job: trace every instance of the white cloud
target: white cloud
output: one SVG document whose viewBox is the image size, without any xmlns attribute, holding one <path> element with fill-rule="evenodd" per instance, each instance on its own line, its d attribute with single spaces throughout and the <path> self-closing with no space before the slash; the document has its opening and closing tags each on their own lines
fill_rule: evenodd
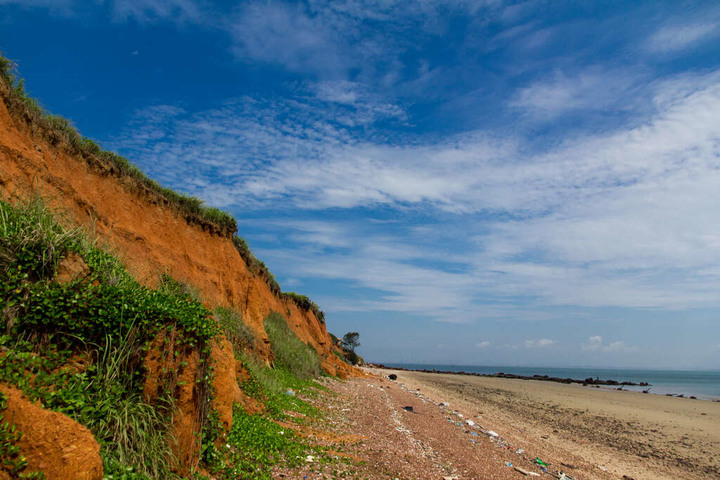
<svg viewBox="0 0 720 480">
<path fill-rule="evenodd" d="M 73 16 L 73 9 L 76 5 L 77 0 L 0 0 L 0 5 L 16 5 L 22 8 L 48 8 L 52 13 L 66 16 Z"/>
<path fill-rule="evenodd" d="M 524 342 L 526 348 L 543 348 L 551 346 L 556 343 L 555 341 L 547 338 L 541 338 L 543 339 L 531 340 L 527 340 Z"/>
<path fill-rule="evenodd" d="M 196 22 L 200 22 L 203 16 L 201 9 L 195 0 L 115 0 L 111 2 L 114 19 L 118 21 L 126 21 L 131 18 L 143 23 L 163 19 L 165 20 L 170 19 L 176 22 L 184 22 L 189 21 Z"/>
<path fill-rule="evenodd" d="M 638 74 L 634 72 L 618 70 L 605 71 L 597 67 L 587 67 L 581 72 L 570 75 L 558 71 L 549 78 L 539 80 L 518 91 L 516 98 L 511 101 L 511 106 L 527 111 L 531 115 L 547 120 L 564 113 L 578 110 L 589 111 L 627 110 L 634 104 L 628 101 L 635 95 L 632 90 L 638 83 Z"/>
<path fill-rule="evenodd" d="M 409 246 L 406 230 L 380 236 L 370 231 L 366 243 L 388 249 L 380 254 L 358 245 L 352 236 L 316 226 L 310 229 L 296 225 L 292 238 L 309 246 L 306 260 L 298 261 L 295 250 L 266 249 L 261 257 L 293 265 L 290 275 L 342 279 L 386 293 L 375 301 L 356 304 L 370 310 L 402 311 L 452 321 L 468 321 L 482 317 L 506 317 L 532 308 L 507 309 L 505 299 L 522 296 L 534 299 L 535 305 L 609 306 L 676 309 L 717 306 L 720 286 L 720 230 L 714 212 L 720 211 L 720 197 L 716 193 L 720 178 L 720 73 L 687 77 L 652 84 L 655 111 L 636 126 L 602 134 L 581 136 L 542 153 L 526 154 L 521 138 L 499 138 L 486 131 L 463 135 L 432 145 L 374 143 L 363 138 L 361 127 L 327 120 L 328 104 L 352 117 L 360 95 L 352 84 L 326 84 L 324 92 L 301 101 L 268 101 L 244 98 L 229 102 L 223 107 L 191 115 L 177 110 L 149 111 L 132 130 L 139 133 L 120 142 L 154 177 L 221 206 L 277 208 L 305 211 L 381 206 L 402 211 L 443 212 L 443 220 L 432 226 L 476 241 L 459 252 L 461 268 L 445 269 L 397 254 Z M 431 240 L 418 239 L 422 251 L 438 251 Z M 495 298 L 494 305 L 481 311 L 476 306 Z M 329 254 L 322 248 L 346 248 Z"/>
<path fill-rule="evenodd" d="M 477 349 L 478 348 L 483 349 L 487 348 L 491 345 L 489 341 L 482 341 L 476 344 Z"/>
<path fill-rule="evenodd" d="M 637 351 L 637 347 L 628 345 L 622 341 L 616 341 L 609 344 L 605 344 L 601 336 L 593 336 L 588 339 L 588 343 L 582 345 L 580 350 L 593 352 L 616 353 L 629 353 Z"/>
<path fill-rule="evenodd" d="M 710 22 L 711 23 L 700 22 L 691 24 L 677 25 L 668 25 L 664 26 L 654 33 L 647 41 L 646 47 L 649 51 L 657 53 L 677 53 L 705 41 L 712 39 L 717 36 L 720 31 L 718 28 L 718 23 Z"/>
</svg>

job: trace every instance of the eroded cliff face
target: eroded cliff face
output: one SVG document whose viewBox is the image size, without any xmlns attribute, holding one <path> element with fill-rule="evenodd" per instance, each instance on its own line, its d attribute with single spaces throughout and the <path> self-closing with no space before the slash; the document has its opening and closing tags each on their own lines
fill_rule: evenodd
<svg viewBox="0 0 720 480">
<path fill-rule="evenodd" d="M 272 356 L 262 320 L 272 312 L 281 312 L 301 340 L 313 346 L 321 356 L 323 367 L 328 373 L 344 376 L 353 371 L 332 353 L 332 342 L 324 324 L 310 311 L 299 308 L 296 303 L 273 293 L 262 277 L 251 272 L 227 235 L 187 219 L 154 192 L 138 188 L 130 178 L 120 177 L 111 165 L 96 157 L 70 153 L 71 149 L 61 143 L 56 144 L 33 133 L 33 128 L 22 115 L 10 115 L 4 100 L 0 105 L 0 197 L 7 199 L 28 197 L 36 192 L 48 200 L 51 207 L 68 212 L 72 221 L 92 229 L 115 249 L 136 278 L 146 285 L 154 286 L 163 272 L 198 289 L 202 298 L 211 306 L 227 306 L 241 312 L 244 320 L 257 334 L 259 354 L 270 361 Z M 7 99 L 7 88 L 0 84 L 0 98 Z"/>
</svg>

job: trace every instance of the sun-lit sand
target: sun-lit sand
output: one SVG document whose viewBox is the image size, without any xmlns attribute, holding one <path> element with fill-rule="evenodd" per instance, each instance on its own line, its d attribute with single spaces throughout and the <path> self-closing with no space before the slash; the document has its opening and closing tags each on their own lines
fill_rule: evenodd
<svg viewBox="0 0 720 480">
<path fill-rule="evenodd" d="M 706 401 L 544 382 L 376 369 L 376 373 L 384 375 L 393 373 L 411 390 L 419 389 L 431 398 L 450 403 L 452 407 L 471 416 L 508 439 L 522 445 L 532 445 L 540 455 L 556 456 L 566 454 L 568 458 L 579 458 L 620 478 L 624 475 L 635 479 L 680 478 L 720 478 L 720 402 Z"/>
</svg>

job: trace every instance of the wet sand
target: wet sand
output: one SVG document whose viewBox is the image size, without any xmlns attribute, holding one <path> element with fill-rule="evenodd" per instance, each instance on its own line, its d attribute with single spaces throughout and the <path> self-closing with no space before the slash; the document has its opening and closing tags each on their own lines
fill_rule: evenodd
<svg viewBox="0 0 720 480">
<path fill-rule="evenodd" d="M 720 403 L 655 395 L 535 381 L 374 369 L 368 371 L 383 376 L 394 373 L 408 391 L 417 391 L 437 402 L 448 402 L 451 408 L 500 435 L 510 443 L 520 446 L 556 466 L 567 464 L 564 471 L 579 478 L 594 478 L 609 475 L 614 478 L 653 479 L 697 479 L 720 478 Z"/>
</svg>

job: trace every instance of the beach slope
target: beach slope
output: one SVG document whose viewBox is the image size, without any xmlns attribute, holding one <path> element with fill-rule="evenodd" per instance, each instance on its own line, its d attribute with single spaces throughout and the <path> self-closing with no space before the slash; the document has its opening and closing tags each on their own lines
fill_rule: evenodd
<svg viewBox="0 0 720 480">
<path fill-rule="evenodd" d="M 375 462 L 393 464 L 392 458 L 382 459 L 383 455 L 408 459 L 404 472 L 409 478 L 442 478 L 441 474 L 467 478 L 523 478 L 515 467 L 551 478 L 548 474 L 562 471 L 576 479 L 614 478 L 653 479 L 695 479 L 720 478 L 720 403 L 714 402 L 534 381 L 377 369 L 366 369 L 378 377 L 354 380 L 342 386 L 353 404 L 352 423 L 357 432 L 380 443 Z M 536 461 L 537 457 L 549 465 L 544 473 Z M 425 469 L 426 477 L 412 467 L 413 463 Z M 397 375 L 397 381 L 386 379 L 389 374 Z M 383 447 L 382 435 L 389 439 Z"/>
</svg>

